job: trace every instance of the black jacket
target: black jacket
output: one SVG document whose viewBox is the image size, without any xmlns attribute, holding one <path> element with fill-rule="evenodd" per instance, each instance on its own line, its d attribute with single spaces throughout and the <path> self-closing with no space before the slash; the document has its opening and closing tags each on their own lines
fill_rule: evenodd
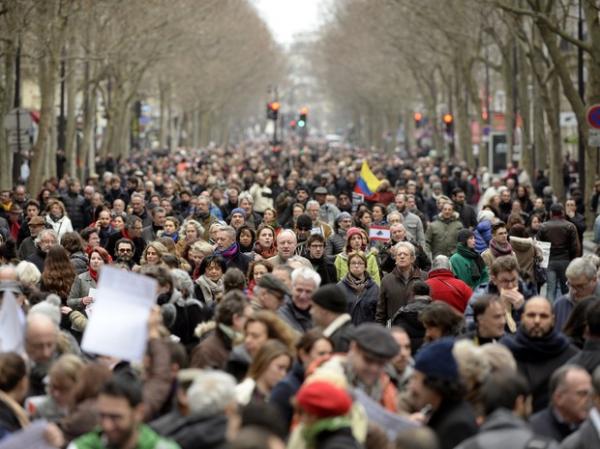
<svg viewBox="0 0 600 449">
<path fill-rule="evenodd" d="M 566 363 L 575 364 L 583 367 L 592 375 L 596 367 L 600 366 L 600 338 L 589 338 L 584 343 L 582 350 Z"/>
<path fill-rule="evenodd" d="M 577 426 L 572 426 L 566 423 L 559 421 L 553 411 L 551 405 L 541 411 L 536 413 L 530 417 L 529 421 L 532 429 L 536 434 L 550 438 L 560 442 L 565 438 L 576 430 L 577 430 Z"/>
<path fill-rule="evenodd" d="M 337 273 L 336 268 L 333 262 L 329 256 L 325 255 L 319 259 L 308 258 L 312 265 L 314 270 L 321 276 L 321 285 L 331 284 L 337 282 Z"/>
<path fill-rule="evenodd" d="M 192 415 L 188 416 L 183 416 L 177 411 L 173 411 L 149 423 L 150 427 L 162 436 L 174 440 L 183 449 L 193 449 L 197 448 L 210 449 L 218 449 L 226 447 L 227 417 L 223 414 L 219 414 L 207 417 L 200 417 Z"/>
<path fill-rule="evenodd" d="M 473 410 L 469 404 L 464 400 L 456 401 L 443 400 L 439 408 L 433 412 L 427 425 L 434 431 L 438 438 L 440 445 L 440 449 L 452 449 L 460 443 L 478 432 L 478 428 Z"/>
<path fill-rule="evenodd" d="M 84 197 L 78 193 L 69 192 L 61 198 L 65 206 L 67 214 L 71 221 L 74 230 L 78 231 L 84 228 L 88 223 L 85 223 L 84 201 Z"/>
<path fill-rule="evenodd" d="M 352 323 L 357 326 L 365 322 L 371 322 L 375 321 L 375 316 L 377 304 L 379 296 L 379 287 L 370 277 L 366 286 L 362 292 L 357 295 L 356 291 L 352 289 L 346 275 L 338 284 L 340 288 L 344 293 L 348 306 L 348 312 L 352 318 Z"/>
<path fill-rule="evenodd" d="M 314 449 L 362 449 L 363 445 L 359 444 L 353 435 L 350 427 L 345 427 L 332 431 L 324 431 L 318 434 L 315 441 Z"/>
</svg>

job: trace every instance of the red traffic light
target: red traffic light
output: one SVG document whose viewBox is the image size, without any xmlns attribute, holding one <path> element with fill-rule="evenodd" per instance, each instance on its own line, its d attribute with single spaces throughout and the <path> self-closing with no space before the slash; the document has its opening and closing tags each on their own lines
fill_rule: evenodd
<svg viewBox="0 0 600 449">
<path fill-rule="evenodd" d="M 453 115 L 448 113 L 449 114 L 444 114 L 443 118 L 443 122 L 448 125 L 453 123 Z"/>
<path fill-rule="evenodd" d="M 296 120 L 292 120 L 289 122 L 289 126 L 292 128 L 295 128 L 297 124 Z"/>
</svg>

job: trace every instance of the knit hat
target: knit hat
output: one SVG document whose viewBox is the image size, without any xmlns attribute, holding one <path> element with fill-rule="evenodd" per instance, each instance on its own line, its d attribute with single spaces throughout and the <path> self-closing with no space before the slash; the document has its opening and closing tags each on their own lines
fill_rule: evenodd
<svg viewBox="0 0 600 449">
<path fill-rule="evenodd" d="M 327 285 L 320 287 L 317 291 L 313 293 L 312 299 L 314 303 L 329 311 L 341 314 L 347 312 L 348 306 L 344 293 L 336 284 L 327 284 Z"/>
<path fill-rule="evenodd" d="M 60 298 L 55 294 L 49 294 L 46 299 L 42 301 L 31 307 L 29 315 L 39 314 L 44 315 L 51 319 L 57 327 L 59 326 L 61 321 L 61 309 L 60 311 L 61 302 Z"/>
<path fill-rule="evenodd" d="M 477 221 L 480 222 L 486 220 L 492 221 L 493 220 L 495 216 L 493 212 L 488 209 L 484 209 L 479 212 L 479 213 L 477 217 Z"/>
<path fill-rule="evenodd" d="M 457 242 L 460 243 L 466 244 L 467 240 L 475 235 L 473 233 L 471 230 L 467 229 L 463 229 L 458 232 L 457 237 Z"/>
<path fill-rule="evenodd" d="M 339 223 L 342 219 L 352 219 L 352 215 L 347 212 L 343 211 L 336 217 L 335 221 Z"/>
<path fill-rule="evenodd" d="M 415 359 L 414 369 L 424 374 L 426 377 L 452 381 L 455 381 L 459 379 L 458 366 L 452 351 L 454 344 L 454 340 L 450 338 L 443 338 L 422 347 L 416 355 Z"/>
<path fill-rule="evenodd" d="M 230 215 L 232 216 L 235 214 L 241 214 L 244 218 L 246 217 L 246 213 L 244 209 L 238 207 L 232 210 Z"/>
<path fill-rule="evenodd" d="M 306 413 L 322 418 L 326 418 L 340 416 L 347 414 L 350 410 L 352 406 L 352 400 L 347 391 L 331 383 L 320 380 L 306 383 L 301 387 L 296 396 L 296 401 L 299 407 L 303 409 Z"/>
</svg>

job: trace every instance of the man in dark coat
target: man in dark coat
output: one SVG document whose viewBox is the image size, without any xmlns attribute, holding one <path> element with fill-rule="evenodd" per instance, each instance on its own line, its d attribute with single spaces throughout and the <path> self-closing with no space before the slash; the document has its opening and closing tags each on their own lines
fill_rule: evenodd
<svg viewBox="0 0 600 449">
<path fill-rule="evenodd" d="M 347 352 L 351 341 L 354 328 L 349 314 L 347 313 L 348 309 L 346 298 L 338 285 L 328 285 L 319 288 L 312 296 L 313 304 L 310 311 L 314 324 L 324 330 L 323 334 L 331 340 L 333 344 L 333 352 L 338 353 L 343 353 Z"/>
<path fill-rule="evenodd" d="M 561 333 L 554 329 L 554 317 L 551 303 L 545 297 L 534 297 L 525 303 L 520 325 L 515 335 L 507 335 L 500 340 L 512 353 L 517 363 L 518 370 L 526 377 L 531 388 L 533 399 L 533 410 L 537 413 L 549 404 L 548 385 L 550 377 L 555 370 L 564 364 L 577 353 L 578 349 L 570 344 L 568 339 Z"/>
<path fill-rule="evenodd" d="M 477 215 L 473 207 L 465 203 L 465 194 L 464 190 L 459 187 L 453 188 L 452 196 L 452 200 L 455 206 L 455 210 L 459 215 L 459 219 L 463 225 L 467 229 L 474 229 L 477 225 Z"/>
<path fill-rule="evenodd" d="M 575 431 L 588 415 L 589 401 L 592 391 L 591 377 L 584 368 L 569 364 L 559 367 L 552 375 L 549 383 L 550 405 L 530 418 L 531 427 L 536 433 L 553 439 L 559 442 Z"/>
<path fill-rule="evenodd" d="M 595 449 L 600 447 L 600 433 L 598 430 L 598 423 L 600 419 L 600 371 L 597 370 L 592 380 L 593 385 L 592 406 L 587 419 L 581 424 L 580 428 L 565 439 L 561 444 L 561 449 Z"/>
<path fill-rule="evenodd" d="M 313 327 L 313 322 L 310 311 L 313 304 L 312 297 L 314 293 L 320 285 L 320 276 L 313 269 L 306 267 L 296 268 L 292 273 L 292 297 L 286 300 L 282 307 L 280 307 L 277 313 L 292 329 L 302 333 Z"/>
<path fill-rule="evenodd" d="M 235 267 L 242 271 L 244 274 L 248 272 L 248 267 L 252 259 L 241 251 L 239 245 L 236 241 L 236 232 L 234 228 L 230 226 L 223 226 L 218 231 L 215 238 L 217 247 L 214 253 L 221 256 L 225 259 L 227 268 Z"/>
<path fill-rule="evenodd" d="M 410 393 L 417 409 L 422 409 L 429 404 L 432 412 L 427 424 L 437 435 L 441 449 L 452 449 L 466 439 L 476 434 L 478 429 L 474 413 L 468 402 L 464 399 L 460 381 L 457 363 L 452 353 L 454 340 L 447 338 L 443 338 L 423 347 L 417 354 L 415 358 L 414 373 L 409 386 Z"/>
<path fill-rule="evenodd" d="M 337 275 L 336 268 L 331 257 L 326 255 L 325 254 L 325 238 L 319 234 L 313 234 L 308 239 L 306 245 L 307 251 L 306 255 L 315 270 L 321 277 L 321 284 L 324 285 L 338 282 L 337 281 Z"/>
<path fill-rule="evenodd" d="M 64 204 L 67 214 L 71 221 L 74 230 L 78 231 L 84 228 L 89 223 L 85 223 L 84 202 L 84 198 L 81 194 L 81 183 L 75 179 L 68 182 L 68 191 L 61 199 Z"/>
</svg>

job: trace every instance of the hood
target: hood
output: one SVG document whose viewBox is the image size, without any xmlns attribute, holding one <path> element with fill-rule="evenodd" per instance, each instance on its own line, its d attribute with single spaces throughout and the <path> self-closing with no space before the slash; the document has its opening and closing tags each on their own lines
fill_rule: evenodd
<svg viewBox="0 0 600 449">
<path fill-rule="evenodd" d="M 198 324 L 195 329 L 194 334 L 196 337 L 201 338 L 208 333 L 216 329 L 216 322 L 214 321 L 207 321 Z"/>
<path fill-rule="evenodd" d="M 533 247 L 534 243 L 533 238 L 526 238 L 511 236 L 509 240 L 512 248 L 516 251 L 523 252 L 528 250 Z"/>
</svg>

